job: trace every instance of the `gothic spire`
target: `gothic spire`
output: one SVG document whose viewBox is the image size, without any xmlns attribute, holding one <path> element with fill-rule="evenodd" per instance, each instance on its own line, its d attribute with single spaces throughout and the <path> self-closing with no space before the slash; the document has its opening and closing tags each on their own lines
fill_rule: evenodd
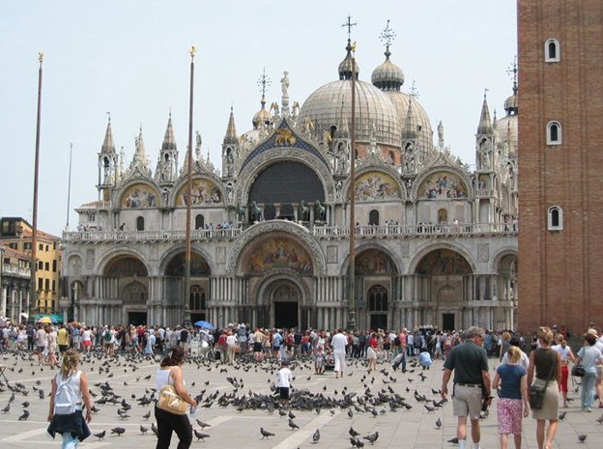
<svg viewBox="0 0 603 449">
<path fill-rule="evenodd" d="M 106 153 L 115 154 L 116 152 L 115 146 L 112 133 L 111 123 L 111 119 L 109 114 L 108 122 L 105 135 L 103 144 L 101 150 L 102 153 Z"/>
<path fill-rule="evenodd" d="M 490 115 L 487 100 L 487 88 L 484 93 L 484 97 L 480 119 L 479 124 L 477 130 L 477 134 L 489 134 L 493 132 L 492 126 L 492 122 L 490 118 Z"/>
<path fill-rule="evenodd" d="M 236 143 L 237 141 L 237 136 L 234 116 L 233 109 L 232 105 L 231 108 L 230 115 L 229 119 L 226 132 L 223 143 L 226 144 L 232 143 Z"/>
<path fill-rule="evenodd" d="M 171 112 L 170 112 L 166 130 L 162 146 L 162 150 L 176 150 L 177 146 L 174 133 L 172 121 Z"/>
</svg>

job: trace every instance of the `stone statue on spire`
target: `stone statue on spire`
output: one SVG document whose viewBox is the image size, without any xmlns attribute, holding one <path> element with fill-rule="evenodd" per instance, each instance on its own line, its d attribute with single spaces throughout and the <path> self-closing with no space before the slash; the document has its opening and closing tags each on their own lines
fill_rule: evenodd
<svg viewBox="0 0 603 449">
<path fill-rule="evenodd" d="M 282 101 L 282 111 L 283 115 L 289 115 L 289 96 L 288 89 L 290 84 L 288 75 L 288 71 L 284 71 L 281 79 Z"/>
</svg>

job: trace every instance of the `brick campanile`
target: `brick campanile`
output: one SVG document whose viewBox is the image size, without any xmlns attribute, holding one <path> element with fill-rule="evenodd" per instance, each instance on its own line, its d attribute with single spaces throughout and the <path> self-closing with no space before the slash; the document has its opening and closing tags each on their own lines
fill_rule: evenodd
<svg viewBox="0 0 603 449">
<path fill-rule="evenodd" d="M 519 106 L 521 110 L 519 127 L 519 330 L 532 332 L 539 325 L 565 324 L 572 334 L 584 332 L 591 321 L 600 329 L 603 324 L 603 2 L 599 0 L 518 0 Z"/>
</svg>

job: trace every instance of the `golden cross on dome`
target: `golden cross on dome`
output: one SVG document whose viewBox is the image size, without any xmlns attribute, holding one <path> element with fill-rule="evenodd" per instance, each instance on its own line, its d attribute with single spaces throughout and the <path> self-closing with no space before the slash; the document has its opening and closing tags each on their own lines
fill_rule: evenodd
<svg viewBox="0 0 603 449">
<path fill-rule="evenodd" d="M 348 40 L 351 40 L 351 29 L 352 27 L 357 25 L 357 22 L 352 23 L 351 20 L 351 16 L 348 15 L 346 23 L 342 24 L 342 27 L 346 27 L 349 29 L 347 30 L 348 36 Z"/>
</svg>

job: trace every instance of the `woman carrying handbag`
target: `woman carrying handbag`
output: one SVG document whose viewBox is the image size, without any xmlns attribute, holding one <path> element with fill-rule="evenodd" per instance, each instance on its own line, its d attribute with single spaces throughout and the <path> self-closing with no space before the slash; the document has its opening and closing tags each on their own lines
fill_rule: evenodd
<svg viewBox="0 0 603 449">
<path fill-rule="evenodd" d="M 536 434 L 538 449 L 551 449 L 558 428 L 559 398 L 558 385 L 561 381 L 561 361 L 558 353 L 549 347 L 553 341 L 553 331 L 548 327 L 539 327 L 537 334 L 539 347 L 530 352 L 530 363 L 528 373 L 528 385 L 532 385 L 539 388 L 546 388 L 541 409 L 532 409 L 532 417 L 537 420 L 537 425 Z M 545 436 L 545 424 L 548 419 L 549 425 L 546 431 L 546 439 Z"/>
<path fill-rule="evenodd" d="M 158 394 L 161 396 L 162 392 L 162 388 L 169 385 L 173 385 L 176 394 L 179 396 L 178 401 L 181 400 L 193 407 L 197 407 L 197 402 L 188 392 L 185 386 L 182 369 L 185 359 L 184 350 L 179 346 L 173 346 L 168 354 L 161 362 L 156 374 L 156 386 Z M 155 415 L 157 422 L 158 432 L 158 438 L 156 449 L 168 449 L 174 431 L 180 440 L 177 449 L 188 449 L 192 442 L 192 429 L 187 413 L 181 414 L 173 412 L 160 408 L 162 400 L 160 399 L 155 407 Z"/>
</svg>

